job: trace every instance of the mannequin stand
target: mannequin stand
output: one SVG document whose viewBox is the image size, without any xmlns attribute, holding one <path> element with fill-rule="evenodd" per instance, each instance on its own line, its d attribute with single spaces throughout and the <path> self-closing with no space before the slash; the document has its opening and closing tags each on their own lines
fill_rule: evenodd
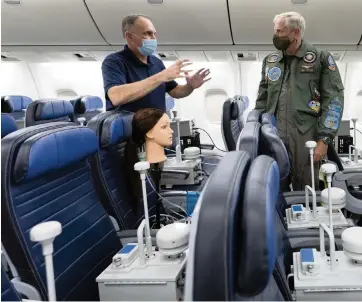
<svg viewBox="0 0 362 302">
<path fill-rule="evenodd" d="M 153 180 L 155 183 L 155 189 L 157 193 L 156 206 L 156 228 L 159 229 L 161 228 L 161 224 L 160 221 L 161 221 L 160 217 L 161 199 L 159 194 L 160 192 L 160 188 L 161 172 L 161 168 L 159 167 L 159 163 L 154 163 L 152 168 L 150 169 L 151 171 L 151 176 Z"/>
</svg>

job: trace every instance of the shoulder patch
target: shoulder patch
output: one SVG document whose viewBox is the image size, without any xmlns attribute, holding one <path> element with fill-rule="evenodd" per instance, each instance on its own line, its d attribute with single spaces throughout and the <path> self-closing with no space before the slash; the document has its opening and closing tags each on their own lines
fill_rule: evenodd
<svg viewBox="0 0 362 302">
<path fill-rule="evenodd" d="M 336 69 L 336 65 L 332 56 L 330 54 L 328 57 L 328 69 L 332 71 L 335 71 Z"/>
<path fill-rule="evenodd" d="M 279 58 L 279 54 L 277 53 L 273 53 L 275 54 L 270 54 L 268 57 L 267 62 L 270 63 L 275 63 L 278 59 Z"/>
<path fill-rule="evenodd" d="M 269 80 L 275 82 L 273 81 L 277 81 L 280 78 L 281 74 L 281 69 L 278 67 L 275 67 L 271 68 L 268 72 L 268 78 Z"/>
<path fill-rule="evenodd" d="M 316 59 L 316 54 L 314 52 L 308 51 L 303 58 L 303 60 L 307 63 L 313 63 Z"/>
</svg>

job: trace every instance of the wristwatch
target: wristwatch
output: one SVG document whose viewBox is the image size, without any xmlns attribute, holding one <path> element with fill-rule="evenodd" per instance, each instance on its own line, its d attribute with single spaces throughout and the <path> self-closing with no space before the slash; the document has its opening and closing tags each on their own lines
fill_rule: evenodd
<svg viewBox="0 0 362 302">
<path fill-rule="evenodd" d="M 321 137 L 320 140 L 326 145 L 328 145 L 331 141 L 330 137 L 326 137 L 328 136 L 324 137 Z"/>
</svg>

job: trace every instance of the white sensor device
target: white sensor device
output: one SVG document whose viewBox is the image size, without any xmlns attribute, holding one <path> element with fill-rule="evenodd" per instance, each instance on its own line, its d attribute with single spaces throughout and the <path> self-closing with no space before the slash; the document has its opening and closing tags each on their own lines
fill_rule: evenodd
<svg viewBox="0 0 362 302">
<path fill-rule="evenodd" d="M 146 246 L 148 255 L 152 255 L 152 242 L 150 228 L 149 222 L 148 205 L 147 199 L 146 182 L 146 174 L 147 170 L 151 167 L 148 161 L 139 161 L 141 162 L 137 162 L 134 166 L 135 171 L 139 171 L 142 185 L 143 198 L 144 210 L 145 219 L 146 237 Z M 142 249 L 141 245 L 139 248 Z"/>
<path fill-rule="evenodd" d="M 332 192 L 331 188 L 332 178 L 332 174 L 336 172 L 336 167 L 334 164 L 326 163 L 328 164 L 324 164 L 321 166 L 321 170 L 326 176 L 327 181 L 328 185 L 328 195 L 329 215 L 329 227 L 332 232 L 333 232 L 332 212 L 332 195 L 331 197 Z"/>
<path fill-rule="evenodd" d="M 85 126 L 85 124 L 86 118 L 82 117 L 78 118 L 77 119 L 77 120 L 80 124 L 81 126 Z"/>
<path fill-rule="evenodd" d="M 175 256 L 179 255 L 184 252 L 188 248 L 188 244 L 190 229 L 190 224 L 176 222 L 163 227 L 157 232 L 156 239 L 157 245 L 159 249 L 159 252 L 167 256 Z"/>
<path fill-rule="evenodd" d="M 179 164 L 182 160 L 181 149 L 180 132 L 180 124 L 181 118 L 179 117 L 175 117 L 174 120 L 177 124 L 177 138 L 176 155 L 176 160 Z"/>
<path fill-rule="evenodd" d="M 46 272 L 48 291 L 49 301 L 56 301 L 56 296 L 55 283 L 53 261 L 52 255 L 53 253 L 53 242 L 55 238 L 62 232 L 62 228 L 61 224 L 57 221 L 49 221 L 38 224 L 30 229 L 30 240 L 34 242 L 40 242 L 42 246 L 42 250 L 45 261 Z"/>
<path fill-rule="evenodd" d="M 311 172 L 312 184 L 312 188 L 315 192 L 315 188 L 314 171 L 314 161 L 313 157 L 314 153 L 314 148 L 316 147 L 317 143 L 314 141 L 307 141 L 305 144 L 305 145 L 309 150 L 311 162 Z"/>
</svg>

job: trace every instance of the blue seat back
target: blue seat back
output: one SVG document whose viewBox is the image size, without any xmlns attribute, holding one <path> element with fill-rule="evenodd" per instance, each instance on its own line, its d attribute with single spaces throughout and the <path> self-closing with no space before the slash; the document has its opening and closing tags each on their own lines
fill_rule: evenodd
<svg viewBox="0 0 362 302">
<path fill-rule="evenodd" d="M 247 123 L 246 123 L 243 130 L 239 136 L 237 143 L 237 150 L 241 151 L 245 151 L 248 152 L 251 157 L 252 161 L 253 160 L 259 155 L 259 142 L 260 132 L 261 126 L 259 122 L 249 122 Z"/>
<path fill-rule="evenodd" d="M 20 296 L 16 290 L 6 274 L 3 269 L 2 267 L 1 270 L 1 301 L 21 301 L 21 297 Z"/>
<path fill-rule="evenodd" d="M 82 96 L 75 99 L 71 101 L 72 104 L 74 108 L 75 117 L 76 121 L 79 118 L 84 117 L 86 121 L 84 125 L 86 125 L 90 119 L 102 112 L 103 108 L 103 103 L 101 98 L 97 96 L 92 96 L 86 95 L 88 96 Z"/>
<path fill-rule="evenodd" d="M 2 113 L 1 116 L 1 139 L 10 133 L 11 133 L 17 130 L 17 124 L 15 120 L 11 115 L 6 113 Z"/>
<path fill-rule="evenodd" d="M 228 99 L 224 102 L 223 106 L 222 119 L 222 132 L 225 145 L 227 147 L 228 151 L 232 151 L 236 150 L 236 144 L 239 136 L 241 132 L 244 127 L 244 112 L 248 104 L 248 100 L 245 96 L 245 104 L 242 97 L 237 97 L 233 99 Z"/>
<path fill-rule="evenodd" d="M 31 104 L 32 103 L 32 99 L 26 96 L 16 95 L 11 95 L 7 96 L 3 96 L 2 99 L 2 112 L 6 113 L 10 113 L 14 118 L 16 120 L 17 126 L 19 129 L 24 127 L 25 125 L 24 121 L 25 113 L 30 103 Z"/>
<path fill-rule="evenodd" d="M 185 295 L 186 300 L 201 301 L 214 300 L 212 301 L 234 300 L 237 295 L 240 300 L 252 298 L 258 300 L 279 300 L 282 295 L 276 282 L 272 276 L 277 254 L 275 230 L 275 201 L 278 191 L 278 183 L 273 179 L 278 178 L 278 167 L 272 159 L 266 156 L 258 158 L 252 164 L 250 157 L 247 152 L 239 151 L 230 152 L 221 160 L 221 164 L 214 171 L 200 197 L 194 213 L 189 245 L 189 255 L 187 269 Z M 205 253 L 205 246 L 212 246 L 212 253 Z M 262 174 L 259 170 L 260 163 L 265 166 Z M 259 186 L 254 186 L 256 181 Z M 257 243 L 254 238 L 258 238 Z"/>
<path fill-rule="evenodd" d="M 112 256 L 120 249 L 120 243 L 113 226 L 96 193 L 90 169 L 89 158 L 95 155 L 98 149 L 98 138 L 92 130 L 86 127 L 74 126 L 65 127 L 66 123 L 53 123 L 22 129 L 2 139 L 2 178 L 2 199 L 1 208 L 3 233 L 2 241 L 16 268 L 22 281 L 34 286 L 39 292 L 43 299 L 47 299 L 46 275 L 41 245 L 30 241 L 29 232 L 32 227 L 39 223 L 52 220 L 59 221 L 62 225 L 62 233 L 54 240 L 54 269 L 57 300 L 87 300 L 91 301 L 99 299 L 96 277 L 112 262 Z"/>
<path fill-rule="evenodd" d="M 143 208 L 140 201 L 139 211 L 135 214 L 130 205 L 134 202 L 133 196 L 128 178 L 129 177 L 126 166 L 124 153 L 127 141 L 131 137 L 133 113 L 115 112 L 108 112 L 97 116 L 90 120 L 88 127 L 92 128 L 99 136 L 100 151 L 98 156 L 92 166 L 94 173 L 94 177 L 99 185 L 98 189 L 103 196 L 102 201 L 108 213 L 116 219 L 122 229 L 134 229 L 138 227 L 143 218 L 144 214 Z M 151 179 L 147 179 L 147 188 L 149 212 L 151 217 L 155 212 L 155 205 L 157 196 L 152 187 L 155 187 Z"/>
<path fill-rule="evenodd" d="M 37 100 L 31 103 L 28 107 L 25 117 L 25 127 L 53 122 L 65 121 L 75 123 L 74 109 L 70 101 L 65 100 L 49 99 L 44 99 L 42 100 Z"/>
</svg>

